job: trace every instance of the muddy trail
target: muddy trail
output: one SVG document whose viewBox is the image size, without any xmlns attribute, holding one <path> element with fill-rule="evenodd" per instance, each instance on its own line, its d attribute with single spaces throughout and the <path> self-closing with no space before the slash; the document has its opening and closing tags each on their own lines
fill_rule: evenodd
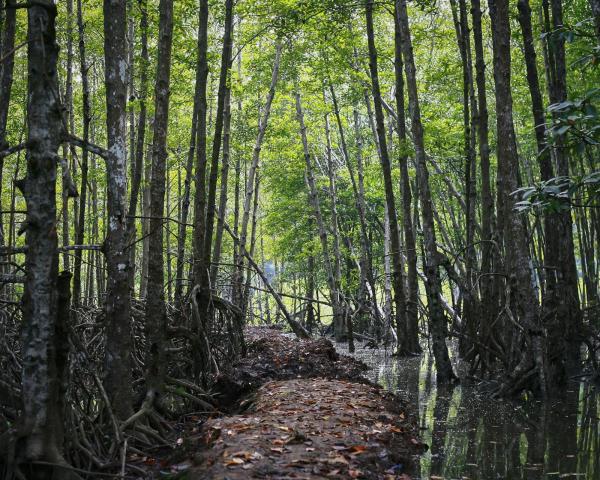
<svg viewBox="0 0 600 480">
<path fill-rule="evenodd" d="M 265 328 L 252 328 L 247 331 L 248 355 L 218 378 L 215 387 L 220 403 L 228 414 L 189 424 L 183 434 L 177 461 L 185 470 L 175 477 L 184 479 L 309 479 L 332 478 L 396 479 L 409 478 L 413 468 L 413 457 L 428 448 L 419 441 L 417 424 L 409 406 L 397 396 L 386 391 L 363 376 L 368 367 L 364 363 L 338 353 L 327 339 L 298 340 L 279 331 Z"/>
</svg>

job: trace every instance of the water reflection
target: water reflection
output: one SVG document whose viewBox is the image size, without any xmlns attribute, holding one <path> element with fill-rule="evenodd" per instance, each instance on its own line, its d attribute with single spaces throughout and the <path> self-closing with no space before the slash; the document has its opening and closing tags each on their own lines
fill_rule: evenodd
<svg viewBox="0 0 600 480">
<path fill-rule="evenodd" d="M 447 390 L 437 389 L 432 358 L 427 354 L 417 358 L 397 359 L 382 350 L 369 350 L 358 347 L 355 355 L 372 367 L 367 376 L 388 390 L 399 392 L 408 399 L 418 415 L 422 438 L 431 448 L 420 459 L 415 478 L 474 479 L 541 479 L 580 478 L 600 480 L 600 395 L 588 384 L 574 384 L 572 390 L 567 391 L 563 400 L 545 404 L 533 399 L 519 403 L 489 398 L 471 387 L 461 386 Z M 344 353 L 344 345 L 338 345 L 338 349 Z"/>
</svg>

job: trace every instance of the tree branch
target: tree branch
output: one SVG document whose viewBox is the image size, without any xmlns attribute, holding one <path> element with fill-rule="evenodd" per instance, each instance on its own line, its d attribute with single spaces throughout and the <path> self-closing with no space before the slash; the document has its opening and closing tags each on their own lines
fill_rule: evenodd
<svg viewBox="0 0 600 480">
<path fill-rule="evenodd" d="M 109 156 L 109 151 L 106 149 L 92 143 L 83 140 L 71 134 L 64 134 L 63 141 L 72 145 L 79 147 L 88 151 L 105 159 Z"/>
</svg>

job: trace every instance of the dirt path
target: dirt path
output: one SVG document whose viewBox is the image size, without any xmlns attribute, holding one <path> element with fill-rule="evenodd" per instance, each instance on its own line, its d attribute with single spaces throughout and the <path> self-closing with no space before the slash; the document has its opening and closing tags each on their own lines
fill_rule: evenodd
<svg viewBox="0 0 600 480">
<path fill-rule="evenodd" d="M 411 458 L 422 446 L 414 436 L 414 427 L 399 408 L 396 398 L 373 386 L 341 380 L 317 378 L 270 382 L 260 387 L 251 413 L 210 420 L 204 427 L 204 440 L 208 448 L 197 460 L 203 464 L 190 472 L 188 479 L 249 479 L 388 478 L 410 478 L 405 472 L 410 472 Z"/>
<path fill-rule="evenodd" d="M 416 436 L 417 428 L 400 399 L 365 380 L 360 374 L 366 367 L 355 359 L 337 354 L 331 343 L 324 339 L 299 341 L 272 330 L 252 328 L 248 333 L 250 355 L 232 368 L 231 374 L 220 379 L 218 384 L 225 402 L 233 408 L 233 398 L 245 398 L 236 405 L 244 411 L 235 415 L 211 419 L 205 422 L 192 445 L 188 442 L 188 447 L 196 448 L 194 465 L 183 478 L 196 480 L 205 479 L 303 479 L 336 478 L 393 479 L 410 478 L 412 457 L 425 449 Z"/>
</svg>

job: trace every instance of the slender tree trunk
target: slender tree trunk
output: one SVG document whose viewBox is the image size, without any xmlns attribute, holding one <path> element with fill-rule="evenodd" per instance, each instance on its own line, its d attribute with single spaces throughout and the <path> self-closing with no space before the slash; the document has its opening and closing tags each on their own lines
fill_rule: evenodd
<svg viewBox="0 0 600 480">
<path fill-rule="evenodd" d="M 194 208 L 194 261 L 192 271 L 194 282 L 200 286 L 200 295 L 205 297 L 209 292 L 205 291 L 202 278 L 208 278 L 208 272 L 205 272 L 203 267 L 206 204 L 207 132 L 207 96 L 208 62 L 208 21 L 209 11 L 208 0 L 199 0 L 198 51 L 198 56 L 196 80 L 196 98 L 198 105 L 196 152 L 195 184 L 196 188 Z M 201 352 L 194 349 L 194 366 L 195 376 L 199 377 L 208 366 L 202 364 L 208 352 Z M 192 328 L 197 336 L 204 328 L 205 318 L 197 318 Z"/>
<path fill-rule="evenodd" d="M 127 170 L 126 102 L 127 86 L 127 35 L 126 0 L 104 0 L 104 35 L 107 137 L 108 141 L 107 174 L 107 235 L 105 243 L 105 251 L 108 279 L 106 294 L 106 344 L 105 361 L 106 375 L 104 381 L 109 398 L 117 416 L 122 419 L 127 418 L 132 410 L 130 305 L 129 254 L 126 248 L 128 243 L 128 230 L 126 214 Z"/>
<path fill-rule="evenodd" d="M 451 0 L 451 6 L 458 47 L 460 52 L 463 77 L 463 115 L 464 149 L 465 167 L 464 171 L 465 185 L 465 244 L 464 248 L 465 256 L 465 271 L 466 281 L 464 285 L 467 290 L 463 292 L 464 305 L 461 328 L 469 337 L 460 336 L 460 354 L 464 357 L 469 351 L 473 351 L 471 339 L 475 337 L 477 330 L 474 300 L 473 270 L 475 265 L 474 229 L 476 192 L 475 187 L 475 153 L 474 136 L 472 130 L 472 117 L 477 115 L 474 99 L 470 38 L 466 9 L 465 0 Z"/>
<path fill-rule="evenodd" d="M 315 258 L 312 251 L 307 260 L 307 267 L 306 296 L 309 299 L 306 306 L 307 310 L 305 327 L 311 334 L 316 325 L 315 310 L 311 300 L 314 299 L 315 287 Z"/>
<path fill-rule="evenodd" d="M 496 287 L 497 277 L 491 275 L 493 268 L 494 249 L 492 239 L 492 227 L 494 223 L 494 204 L 491 186 L 489 137 L 488 114 L 485 71 L 486 65 L 483 46 L 482 19 L 480 0 L 471 0 L 471 10 L 473 21 L 473 30 L 477 92 L 477 102 L 478 108 L 476 121 L 477 125 L 478 149 L 480 159 L 481 179 L 481 254 L 480 279 L 481 303 L 482 307 L 480 315 L 479 341 L 484 345 L 490 338 L 495 337 L 493 330 L 493 314 L 497 309 Z M 488 368 L 491 361 L 488 350 L 480 351 L 480 356 L 482 360 L 482 369 Z"/>
<path fill-rule="evenodd" d="M 150 64 L 148 49 L 148 23 L 147 4 L 146 0 L 138 0 L 140 12 L 141 52 L 140 87 L 139 99 L 140 107 L 137 124 L 137 138 L 134 152 L 132 152 L 133 163 L 131 166 L 132 173 L 128 213 L 129 223 L 129 240 L 132 245 L 130 252 L 131 269 L 130 278 L 132 289 L 135 284 L 134 280 L 135 270 L 135 260 L 136 244 L 135 240 L 136 232 L 136 218 L 140 194 L 140 190 L 144 165 L 145 138 L 146 128 L 147 110 L 146 103 L 148 92 L 148 69 Z M 132 141 L 135 136 L 135 132 L 132 132 Z M 142 218 L 142 222 L 146 221 Z"/>
<path fill-rule="evenodd" d="M 211 284 L 216 285 L 222 246 L 224 228 L 222 223 L 226 220 L 227 210 L 228 184 L 230 161 L 231 102 L 230 99 L 232 90 L 228 89 L 225 104 L 224 132 L 223 137 L 223 160 L 221 170 L 220 192 L 219 205 L 217 217 L 217 227 L 213 251 L 213 260 L 210 271 Z"/>
<path fill-rule="evenodd" d="M 395 33 L 395 94 L 397 113 L 397 129 L 399 140 L 399 159 L 401 182 L 404 237 L 406 252 L 406 258 L 408 278 L 407 284 L 408 288 L 406 303 L 407 319 L 407 330 L 402 349 L 407 352 L 421 352 L 418 336 L 418 284 L 416 243 L 411 213 L 412 198 L 408 168 L 408 161 L 405 114 L 404 87 L 402 49 L 402 41 L 396 6 L 394 15 Z"/>
<path fill-rule="evenodd" d="M 6 131 L 13 79 L 14 61 L 14 50 L 16 25 L 16 9 L 12 8 L 6 8 L 5 13 L 4 24 L 0 23 L 3 28 L 1 35 L 2 47 L 0 51 L 3 60 L 0 64 L 0 151 L 5 150 L 8 146 L 6 139 Z M 5 245 L 3 222 L 0 217 L 0 247 Z M 3 175 L 4 157 L 0 155 L 0 188 L 1 190 Z M 7 6 L 11 6 L 12 0 L 7 0 Z M 0 211 L 2 210 L 0 197 Z"/>
<path fill-rule="evenodd" d="M 234 275 L 233 286 L 234 284 L 234 301 L 238 306 L 243 307 L 241 303 L 242 298 L 243 272 L 243 250 L 247 248 L 247 243 L 248 227 L 251 213 L 252 199 L 254 192 L 255 179 L 258 173 L 262 145 L 268 124 L 272 103 L 275 96 L 278 79 L 282 48 L 281 43 L 277 42 L 275 56 L 269 90 L 265 104 L 262 110 L 262 115 L 259 121 L 258 132 L 255 143 L 250 167 L 248 171 L 246 183 L 245 195 L 239 233 L 240 242 L 239 243 L 240 255 L 238 255 Z"/>
<path fill-rule="evenodd" d="M 150 208 L 149 262 L 148 267 L 148 292 L 145 325 L 148 344 L 146 356 L 146 385 L 149 393 L 159 395 L 163 389 L 165 376 L 165 347 L 167 323 L 164 283 L 164 247 L 163 243 L 164 223 L 164 210 L 167 156 L 167 139 L 169 112 L 171 57 L 173 30 L 173 0 L 160 0 L 160 6 L 158 57 L 154 98 L 155 98 L 155 109 L 152 161 L 152 176 L 150 188 L 151 203 Z"/>
<path fill-rule="evenodd" d="M 143 171 L 144 183 L 142 193 L 142 201 L 141 210 L 143 218 L 142 221 L 142 262 L 140 276 L 140 297 L 144 299 L 147 297 L 148 269 L 149 247 L 150 219 L 150 204 L 151 200 L 150 196 L 152 145 L 151 140 L 145 140 L 146 146 L 146 150 L 143 159 L 144 167 Z M 153 131 L 154 118 L 150 116 L 148 124 L 148 133 Z M 146 131 L 143 136 L 146 137 Z"/>
<path fill-rule="evenodd" d="M 297 90 L 295 94 L 297 119 L 299 123 L 305 161 L 306 169 L 306 182 L 308 187 L 310 204 L 317 224 L 322 250 L 330 296 L 333 313 L 333 323 L 336 340 L 341 340 L 343 329 L 341 333 L 340 331 L 343 327 L 343 312 L 341 306 L 340 292 L 337 289 L 334 270 L 331 259 L 327 231 L 324 222 L 322 214 L 315 181 L 312 162 L 308 143 L 307 133 L 301 101 L 300 93 Z"/>
<path fill-rule="evenodd" d="M 198 52 L 196 83 L 196 99 L 198 103 L 198 125 L 196 147 L 196 173 L 195 182 L 196 186 L 195 205 L 194 240 L 194 278 L 197 283 L 201 277 L 201 259 L 203 255 L 205 227 L 204 229 L 206 202 L 206 170 L 207 162 L 206 149 L 207 123 L 207 92 L 208 62 L 207 55 L 208 37 L 208 0 L 199 0 Z"/>
<path fill-rule="evenodd" d="M 330 92 L 332 99 L 340 139 L 341 147 L 344 158 L 350 177 L 355 200 L 356 207 L 359 217 L 361 252 L 360 262 L 361 270 L 361 302 L 365 301 L 364 295 L 367 289 L 367 283 L 372 306 L 373 316 L 381 322 L 377 302 L 376 287 L 372 267 L 372 256 L 367 232 L 366 209 L 364 190 L 362 159 L 362 138 L 360 134 L 360 128 L 358 120 L 358 111 L 354 108 L 354 122 L 357 151 L 356 152 L 358 171 L 358 183 L 348 148 L 340 114 L 337 98 L 332 84 L 330 82 Z"/>
<path fill-rule="evenodd" d="M 85 43 L 85 30 L 83 18 L 82 0 L 77 0 L 77 9 L 78 43 L 80 62 L 80 72 L 82 87 L 82 108 L 83 140 L 86 144 L 89 140 L 89 136 L 91 117 L 90 94 L 88 72 L 89 68 L 87 62 Z M 88 167 L 88 150 L 83 147 L 81 155 L 81 178 L 79 212 L 79 219 L 75 236 L 75 240 L 76 244 L 80 245 L 84 244 L 85 238 L 86 210 L 87 199 Z M 73 286 L 73 301 L 77 306 L 81 300 L 81 290 L 82 250 L 75 250 Z"/>
<path fill-rule="evenodd" d="M 65 88 L 63 102 L 64 115 L 63 118 L 64 125 L 71 133 L 73 130 L 73 70 L 73 0 L 66 0 L 67 17 L 66 34 L 66 69 Z M 62 244 L 66 246 L 70 244 L 70 231 L 68 202 L 69 196 L 68 176 L 63 175 L 62 180 L 62 207 L 61 211 L 62 229 Z M 69 252 L 64 252 L 62 256 L 62 266 L 65 271 L 70 270 Z M 62 153 L 64 160 L 68 163 L 69 144 L 62 144 Z"/>
<path fill-rule="evenodd" d="M 554 175 L 550 152 L 545 137 L 546 121 L 542 95 L 540 90 L 535 49 L 533 39 L 531 16 L 531 10 L 528 0 L 519 0 L 518 4 L 519 14 L 519 21 L 523 35 L 524 49 L 528 83 L 532 104 L 532 108 L 538 152 L 538 159 L 541 177 L 544 182 L 550 180 Z M 556 271 L 557 267 L 560 263 L 559 254 L 560 231 L 558 223 L 559 219 L 556 213 L 551 212 L 544 214 L 544 263 L 546 270 L 543 294 L 543 317 L 550 319 L 557 315 L 558 297 L 564 295 L 564 290 L 558 286 Z M 550 336 L 556 337 L 556 320 L 550 320 Z M 559 353 L 561 346 L 554 344 L 553 355 Z M 559 372 L 555 370 L 555 374 L 563 376 L 564 383 L 566 371 Z M 549 338 L 550 341 L 556 343 L 556 339 Z M 561 363 L 564 352 L 559 357 Z"/>
<path fill-rule="evenodd" d="M 201 313 L 208 307 L 209 289 L 209 271 L 211 263 L 216 202 L 216 195 L 219 165 L 219 160 L 222 143 L 223 125 L 225 110 L 225 99 L 228 89 L 227 82 L 231 65 L 232 51 L 233 16 L 233 0 L 225 0 L 225 21 L 221 62 L 217 100 L 217 107 L 211 159 L 210 174 L 208 185 L 203 252 L 203 256 L 200 260 L 199 270 L 201 274 L 198 281 L 201 289 Z"/>
<path fill-rule="evenodd" d="M 185 260 L 185 249 L 187 225 L 186 225 L 189 213 L 191 184 L 194 158 L 203 155 L 202 165 L 206 165 L 206 78 L 208 68 L 206 62 L 206 45 L 205 32 L 207 27 L 204 19 L 208 14 L 208 10 L 200 9 L 201 18 L 198 31 L 198 56 L 196 70 L 196 80 L 190 142 L 186 166 L 186 174 L 182 204 L 182 210 L 178 234 L 177 259 L 175 285 L 175 304 L 177 308 L 182 308 L 183 294 L 183 280 Z M 204 130 L 203 138 L 200 138 L 200 121 Z M 199 117 L 203 111 L 203 120 Z M 202 145 L 197 145 L 197 142 L 202 142 Z M 200 200 L 196 198 L 197 206 Z M 203 147 L 203 153 L 199 151 Z"/>
<path fill-rule="evenodd" d="M 338 220 L 337 205 L 337 191 L 334 168 L 332 158 L 330 129 L 328 116 L 326 114 L 325 121 L 326 151 L 327 170 L 329 183 L 329 190 L 331 205 L 331 229 L 332 241 L 333 263 L 333 268 L 335 287 L 339 295 L 340 307 L 343 313 L 340 324 L 335 331 L 338 341 L 343 339 L 346 335 L 347 331 L 345 319 L 347 310 L 347 306 L 341 288 L 341 257 Z"/>
<path fill-rule="evenodd" d="M 385 133 L 384 117 L 381 96 L 377 63 L 377 53 L 374 36 L 373 17 L 373 0 L 366 0 L 366 19 L 369 55 L 369 63 L 375 114 L 375 124 L 380 153 L 380 159 L 384 180 L 386 203 L 390 225 L 392 270 L 392 285 L 394 290 L 395 320 L 398 339 L 398 353 L 405 354 L 412 352 L 402 350 L 407 333 L 406 312 L 406 303 L 404 287 L 402 259 L 400 240 L 400 233 L 397 217 L 391 170 L 391 166 Z"/>
<path fill-rule="evenodd" d="M 446 320 L 441 303 L 441 281 L 439 275 L 439 259 L 440 255 L 437 249 L 435 226 L 424 142 L 424 136 L 417 90 L 416 73 L 411 36 L 407 12 L 406 0 L 396 0 L 396 7 L 400 32 L 409 103 L 409 108 L 417 169 L 417 178 L 421 212 L 425 258 L 424 271 L 426 279 L 425 283 L 428 302 L 433 349 L 436 365 L 438 382 L 446 383 L 451 381 L 455 378 L 445 342 L 447 333 Z"/>
<path fill-rule="evenodd" d="M 392 276 L 391 269 L 391 240 L 389 216 L 386 203 L 385 207 L 384 220 L 384 278 L 385 276 L 384 285 L 384 308 L 386 324 L 385 325 L 385 330 L 383 333 L 387 345 L 387 339 L 389 334 L 392 311 L 392 289 L 391 280 Z"/>
<path fill-rule="evenodd" d="M 580 335 L 582 316 L 578 288 L 579 283 L 574 250 L 572 211 L 568 209 L 557 214 L 558 243 L 556 255 L 558 260 L 554 274 L 556 278 L 556 312 L 548 327 L 549 370 L 550 380 L 556 391 L 562 390 L 567 382 L 567 375 L 580 369 L 580 349 L 581 339 Z M 550 103 L 559 103 L 567 100 L 567 78 L 565 48 L 565 36 L 560 34 L 552 34 L 549 48 L 553 49 L 553 63 L 550 68 L 553 72 L 553 82 L 549 83 Z M 570 174 L 570 158 L 565 138 L 558 136 L 552 150 L 557 167 L 556 174 L 567 178 Z M 556 32 L 563 28 L 563 17 L 562 0 L 550 0 L 553 27 Z"/>
</svg>

